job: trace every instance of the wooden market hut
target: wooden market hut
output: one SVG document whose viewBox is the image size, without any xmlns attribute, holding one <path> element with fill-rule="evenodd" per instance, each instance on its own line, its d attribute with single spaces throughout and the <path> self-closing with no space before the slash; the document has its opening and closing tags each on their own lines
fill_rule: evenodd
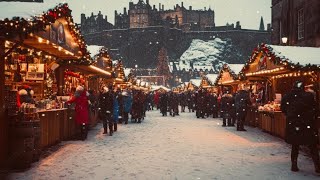
<svg viewBox="0 0 320 180">
<path fill-rule="evenodd" d="M 215 82 L 218 76 L 218 74 L 208 74 L 206 75 L 205 75 L 207 80 L 211 86 L 208 88 L 209 93 L 210 92 L 214 92 L 218 94 L 218 88 L 219 87 L 215 86 Z"/>
<path fill-rule="evenodd" d="M 191 79 L 187 85 L 185 87 L 185 91 L 193 91 L 198 89 L 201 83 L 201 80 L 199 79 Z"/>
<path fill-rule="evenodd" d="M 286 123 L 284 114 L 280 111 L 279 106 L 276 106 L 284 95 L 292 89 L 293 83 L 297 80 L 301 80 L 308 84 L 312 84 L 315 88 L 316 98 L 319 106 L 319 83 L 320 63 L 319 59 L 320 55 L 320 48 L 287 46 L 281 46 L 262 44 L 253 50 L 252 55 L 239 74 L 242 83 L 249 84 L 253 93 L 260 90 L 264 99 L 256 103 L 259 105 L 265 105 L 266 109 L 262 107 L 259 111 L 255 110 L 249 111 L 249 118 L 257 120 L 255 125 L 260 127 L 265 131 L 277 136 L 284 138 L 285 134 L 285 127 Z M 271 105 L 266 102 L 274 102 Z"/>
<path fill-rule="evenodd" d="M 65 67 L 75 67 L 91 74 L 102 74 L 106 75 L 111 74 L 96 67 L 91 65 L 91 59 L 86 47 L 84 40 L 71 15 L 71 10 L 67 4 L 61 4 L 53 6 L 53 2 L 37 4 L 5 2 L 0 3 L 1 7 L 8 6 L 8 12 L 0 14 L 0 45 L 0 83 L 3 88 L 0 88 L 0 167 L 8 165 L 9 147 L 9 120 L 8 111 L 14 111 L 17 105 L 15 101 L 8 101 L 11 88 L 12 89 L 26 84 L 33 87 L 36 99 L 41 99 L 45 97 L 45 93 L 51 93 L 51 91 L 45 91 L 48 81 L 51 80 L 49 74 L 55 76 L 57 81 L 55 89 L 58 94 L 63 95 L 65 71 Z M 69 114 L 63 108 L 59 110 L 44 111 L 38 112 L 40 117 L 41 138 L 39 148 L 44 148 L 63 140 L 67 139 L 71 136 L 69 127 L 64 126 Z M 24 12 L 33 9 L 36 16 L 30 18 L 30 12 Z M 48 124 L 49 122 L 54 124 Z"/>
<path fill-rule="evenodd" d="M 243 64 L 225 64 L 221 69 L 215 82 L 215 85 L 221 87 L 221 91 L 223 88 L 224 87 L 231 87 L 233 93 L 237 91 L 237 88 L 239 81 L 238 73 L 240 72 L 243 66 Z"/>
<path fill-rule="evenodd" d="M 201 78 L 201 82 L 199 87 L 202 88 L 209 88 L 213 86 L 209 80 L 207 76 L 203 75 Z"/>
</svg>

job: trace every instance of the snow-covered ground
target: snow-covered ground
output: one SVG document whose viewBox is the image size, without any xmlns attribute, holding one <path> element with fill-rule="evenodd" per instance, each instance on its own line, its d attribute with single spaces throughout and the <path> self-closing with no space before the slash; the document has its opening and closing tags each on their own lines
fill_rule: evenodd
<svg viewBox="0 0 320 180">
<path fill-rule="evenodd" d="M 103 135 L 101 125 L 90 131 L 88 139 L 84 141 L 71 141 L 62 143 L 62 147 L 47 157 L 32 165 L 32 168 L 25 172 L 11 174 L 10 179 L 31 179 L 35 180 L 42 179 L 64 179 L 68 180 L 89 179 L 96 179 L 100 180 L 109 179 L 115 180 L 144 179 L 175 179 L 189 180 L 210 179 L 265 180 L 284 180 L 320 179 L 314 172 L 313 164 L 310 158 L 301 153 L 298 162 L 301 171 L 295 173 L 290 171 L 290 147 L 282 140 L 262 132 L 256 128 L 247 128 L 248 132 L 237 132 L 234 127 L 221 127 L 221 120 L 212 118 L 204 119 L 196 119 L 194 113 L 183 113 L 179 116 L 173 117 L 162 117 L 158 111 L 148 112 L 145 122 L 141 124 L 134 124 L 122 125 L 112 137 Z"/>
</svg>

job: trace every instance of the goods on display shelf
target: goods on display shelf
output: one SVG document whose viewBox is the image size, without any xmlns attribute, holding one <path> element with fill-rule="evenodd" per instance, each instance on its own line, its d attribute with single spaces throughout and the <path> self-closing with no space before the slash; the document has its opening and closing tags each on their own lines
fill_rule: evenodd
<svg viewBox="0 0 320 180">
<path fill-rule="evenodd" d="M 260 111 L 281 111 L 280 107 L 280 103 L 274 102 L 270 102 L 262 106 L 259 106 L 258 109 Z"/>
</svg>

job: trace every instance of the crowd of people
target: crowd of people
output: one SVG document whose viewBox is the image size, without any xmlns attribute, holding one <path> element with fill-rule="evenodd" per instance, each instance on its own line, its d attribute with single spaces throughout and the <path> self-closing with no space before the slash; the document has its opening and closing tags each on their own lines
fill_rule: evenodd
<svg viewBox="0 0 320 180">
<path fill-rule="evenodd" d="M 249 93 L 245 90 L 241 90 L 232 95 L 230 89 L 226 88 L 223 93 L 224 94 L 219 96 L 216 92 L 210 92 L 205 89 L 200 89 L 196 91 L 189 91 L 180 93 L 176 92 L 165 92 L 155 93 L 154 98 L 155 104 L 160 111 L 163 116 L 167 116 L 168 112 L 172 116 L 179 115 L 179 105 L 181 106 L 180 112 L 195 112 L 196 118 L 204 118 L 212 116 L 214 118 L 218 118 L 219 116 L 223 119 L 222 125 L 223 127 L 228 126 L 235 126 L 237 123 L 237 131 L 245 131 L 244 126 L 244 122 L 246 113 L 251 103 Z"/>
<path fill-rule="evenodd" d="M 76 90 L 73 97 L 67 103 L 75 103 L 76 118 L 76 122 L 82 126 L 82 139 L 86 138 L 86 129 L 89 119 L 89 108 L 98 109 L 99 119 L 103 122 L 104 134 L 109 134 L 111 137 L 116 131 L 119 123 L 128 124 L 129 118 L 129 114 L 131 114 L 131 122 L 141 123 L 146 115 L 146 111 L 157 109 L 164 116 L 179 116 L 179 113 L 190 112 L 195 112 L 195 116 L 198 118 L 214 117 L 212 118 L 222 118 L 222 126 L 236 126 L 236 131 L 245 131 L 244 124 L 247 112 L 252 103 L 252 97 L 249 89 L 239 88 L 237 92 L 232 94 L 230 88 L 225 88 L 220 96 L 214 92 L 210 92 L 205 89 L 199 89 L 195 91 L 189 91 L 180 93 L 172 91 L 145 92 L 138 90 L 122 90 L 108 86 L 103 86 L 97 96 L 92 92 L 88 93 L 83 87 L 79 86 Z M 281 109 L 286 116 L 287 120 L 286 131 L 286 142 L 292 145 L 291 157 L 292 165 L 291 171 L 298 171 L 297 160 L 300 145 L 308 145 L 310 149 L 316 172 L 320 174 L 320 164 L 318 151 L 316 146 L 319 138 L 315 123 L 318 112 L 314 94 L 305 90 L 303 82 L 298 81 L 294 84 L 294 88 L 283 97 L 281 103 Z"/>
<path fill-rule="evenodd" d="M 81 127 L 81 131 L 79 135 L 79 139 L 85 140 L 87 136 L 89 119 L 91 117 L 93 117 L 88 114 L 96 112 L 98 113 L 98 117 L 103 124 L 103 134 L 107 134 L 111 136 L 118 130 L 118 124 L 128 124 L 129 118 L 129 114 L 131 114 L 131 122 L 140 123 L 146 116 L 146 111 L 150 109 L 150 99 L 149 94 L 139 90 L 124 89 L 116 88 L 111 85 L 107 86 L 102 86 L 98 94 L 91 90 L 87 91 L 83 86 L 79 86 L 75 89 L 73 94 L 69 101 L 67 101 L 67 104 L 75 103 L 75 119 L 77 124 Z"/>
</svg>

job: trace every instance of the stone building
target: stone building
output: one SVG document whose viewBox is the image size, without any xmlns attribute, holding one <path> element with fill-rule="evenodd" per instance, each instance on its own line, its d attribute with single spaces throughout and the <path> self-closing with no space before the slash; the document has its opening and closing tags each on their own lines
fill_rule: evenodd
<svg viewBox="0 0 320 180">
<path fill-rule="evenodd" d="M 107 16 L 103 17 L 103 16 L 101 13 L 101 11 L 99 11 L 98 15 L 94 15 L 92 12 L 90 17 L 86 17 L 86 15 L 85 14 L 81 14 L 81 31 L 83 34 L 87 34 L 91 33 L 98 32 L 109 29 L 113 29 L 113 25 L 107 21 Z"/>
<path fill-rule="evenodd" d="M 271 37 L 270 25 L 267 26 L 267 30 L 265 30 L 262 17 L 259 30 L 242 29 L 240 23 L 232 24 L 228 24 L 225 26 L 215 26 L 214 11 L 210 8 L 202 10 L 193 10 L 191 6 L 187 9 L 183 3 L 175 5 L 173 10 L 164 10 L 164 5 L 159 4 L 158 10 L 155 5 L 150 5 L 148 0 L 139 0 L 136 4 L 132 2 L 129 3 L 129 9 L 124 8 L 122 13 L 115 12 L 115 24 L 113 29 L 106 29 L 99 31 L 89 33 L 83 32 L 85 40 L 88 44 L 105 46 L 110 50 L 110 55 L 112 59 L 122 59 L 126 67 L 132 68 L 138 65 L 139 68 L 156 68 L 157 64 L 157 58 L 160 48 L 165 47 L 168 51 L 169 61 L 177 61 L 181 56 L 189 47 L 193 39 L 210 40 L 216 38 L 220 38 L 229 42 L 230 46 L 234 47 L 234 52 L 228 57 L 223 58 L 221 60 L 232 63 L 244 63 L 254 47 L 260 43 L 270 43 Z M 83 23 L 81 28 L 86 29 Z M 259 28 L 259 23 L 256 27 Z"/>
<path fill-rule="evenodd" d="M 273 27 L 272 36 L 272 44 L 282 44 L 282 38 L 287 36 L 287 45 L 297 46 L 301 46 L 320 47 L 320 0 L 272 0 L 272 29 Z"/>
<path fill-rule="evenodd" d="M 187 31 L 194 30 L 204 30 L 208 27 L 215 27 L 214 15 L 214 11 L 210 8 L 202 10 L 193 10 L 191 5 L 189 9 L 185 8 L 182 1 L 181 5 L 176 4 L 173 9 L 169 10 L 164 10 L 164 5 L 160 4 L 158 10 L 155 5 L 151 6 L 148 0 L 145 3 L 143 0 L 139 0 L 139 1 L 136 5 L 132 2 L 129 3 L 129 8 L 128 13 L 124 7 L 124 12 L 119 14 L 115 10 L 115 28 L 121 29 L 124 28 L 140 28 L 152 26 L 161 26 L 166 25 Z"/>
</svg>

